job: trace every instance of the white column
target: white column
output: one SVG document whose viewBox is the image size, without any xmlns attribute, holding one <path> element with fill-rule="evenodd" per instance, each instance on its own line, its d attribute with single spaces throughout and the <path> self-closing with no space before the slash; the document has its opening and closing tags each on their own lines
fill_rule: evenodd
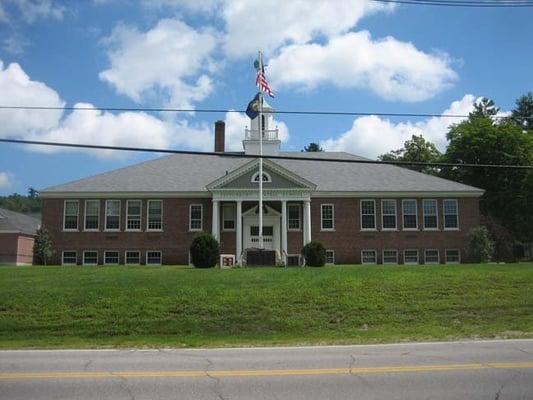
<svg viewBox="0 0 533 400">
<path fill-rule="evenodd" d="M 240 201 L 237 201 L 236 212 L 236 263 L 240 266 L 242 262 L 241 258 L 242 248 L 242 201 L 238 200 Z"/>
<path fill-rule="evenodd" d="M 212 234 L 218 241 L 220 240 L 219 235 L 219 223 L 220 219 L 219 214 L 219 201 L 213 200 L 212 203 L 213 208 L 212 209 Z"/>
<path fill-rule="evenodd" d="M 282 254 L 281 254 L 284 265 L 287 265 L 287 248 L 288 250 L 287 241 L 287 203 L 284 199 L 282 202 L 282 208 L 281 231 L 281 246 Z"/>
<path fill-rule="evenodd" d="M 311 215 L 310 204 L 310 200 L 304 200 L 304 221 L 303 239 L 304 245 L 305 245 L 311 241 Z"/>
</svg>

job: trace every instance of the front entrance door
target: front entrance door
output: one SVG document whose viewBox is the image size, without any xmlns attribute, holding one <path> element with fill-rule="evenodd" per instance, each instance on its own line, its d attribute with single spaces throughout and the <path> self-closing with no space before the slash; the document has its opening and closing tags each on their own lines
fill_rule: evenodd
<svg viewBox="0 0 533 400">
<path fill-rule="evenodd" d="M 269 250 L 274 250 L 273 243 L 273 234 L 274 230 L 273 226 L 263 226 L 263 245 L 264 249 Z M 250 228 L 250 247 L 259 248 L 259 226 L 252 225 Z"/>
</svg>

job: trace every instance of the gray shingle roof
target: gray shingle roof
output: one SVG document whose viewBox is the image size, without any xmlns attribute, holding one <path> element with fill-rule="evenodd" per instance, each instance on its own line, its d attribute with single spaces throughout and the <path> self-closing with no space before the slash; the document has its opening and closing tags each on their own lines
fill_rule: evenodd
<svg viewBox="0 0 533 400">
<path fill-rule="evenodd" d="M 39 227 L 41 223 L 39 219 L 32 216 L 26 215 L 2 208 L 0 208 L 0 233 L 5 232 L 16 232 L 34 235 Z"/>
<path fill-rule="evenodd" d="M 237 158 L 200 155 L 170 155 L 87 178 L 41 190 L 41 194 L 60 192 L 197 192 L 206 191 L 206 185 L 223 175 L 249 162 L 249 158 Z M 271 160 L 317 185 L 317 191 L 356 192 L 471 192 L 481 194 L 482 190 L 477 188 L 399 167 L 388 165 L 324 162 L 309 160 Z M 307 153 L 295 152 L 280 152 L 280 155 L 303 157 L 349 159 L 365 159 L 352 154 L 341 152 Z"/>
</svg>

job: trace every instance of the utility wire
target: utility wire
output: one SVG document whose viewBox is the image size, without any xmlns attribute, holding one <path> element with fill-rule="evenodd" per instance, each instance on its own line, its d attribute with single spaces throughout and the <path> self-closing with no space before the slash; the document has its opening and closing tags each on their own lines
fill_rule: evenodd
<svg viewBox="0 0 533 400">
<path fill-rule="evenodd" d="M 504 0 L 486 1 L 465 1 L 443 0 L 371 0 L 375 2 L 397 4 L 416 5 L 433 6 L 456 7 L 485 8 L 514 8 L 533 7 L 533 2 L 525 0 L 526 1 L 508 1 Z"/>
<path fill-rule="evenodd" d="M 245 113 L 247 110 L 231 109 L 204 109 L 182 108 L 160 108 L 138 107 L 78 107 L 30 106 L 0 105 L 0 109 L 17 110 L 56 110 L 79 111 L 108 111 L 131 112 L 164 112 L 187 113 Z M 329 111 L 285 110 L 280 110 L 272 111 L 264 110 L 263 113 L 268 114 L 317 115 L 348 116 L 361 116 L 404 117 L 432 117 L 455 118 L 467 118 L 471 115 L 457 114 L 412 113 L 374 112 Z M 500 116 L 495 115 L 490 118 L 499 119 L 506 119 L 533 120 L 533 116 L 522 117 Z"/>
<path fill-rule="evenodd" d="M 521 165 L 487 164 L 457 163 L 431 162 L 391 161 L 383 161 L 360 159 L 340 159 L 324 157 L 315 158 L 284 155 L 263 155 L 263 156 L 239 153 L 225 152 L 208 152 L 181 150 L 132 147 L 81 144 L 58 142 L 38 141 L 13 139 L 0 139 L 0 143 L 10 143 L 61 147 L 124 151 L 157 153 L 191 155 L 211 156 L 233 158 L 244 158 L 255 159 L 260 158 L 278 160 L 312 161 L 321 162 L 330 162 L 364 164 L 380 164 L 397 165 L 414 166 L 476 168 L 490 168 L 526 170 L 533 170 L 533 165 Z"/>
</svg>

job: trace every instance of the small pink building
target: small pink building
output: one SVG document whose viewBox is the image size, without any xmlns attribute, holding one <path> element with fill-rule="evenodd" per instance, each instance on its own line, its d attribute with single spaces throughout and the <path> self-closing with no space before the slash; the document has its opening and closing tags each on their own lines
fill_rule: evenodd
<svg viewBox="0 0 533 400">
<path fill-rule="evenodd" d="M 33 249 L 34 239 L 36 232 L 40 225 L 40 220 L 34 217 L 11 211 L 6 209 L 0 208 L 0 264 L 31 265 L 33 261 Z"/>
</svg>

